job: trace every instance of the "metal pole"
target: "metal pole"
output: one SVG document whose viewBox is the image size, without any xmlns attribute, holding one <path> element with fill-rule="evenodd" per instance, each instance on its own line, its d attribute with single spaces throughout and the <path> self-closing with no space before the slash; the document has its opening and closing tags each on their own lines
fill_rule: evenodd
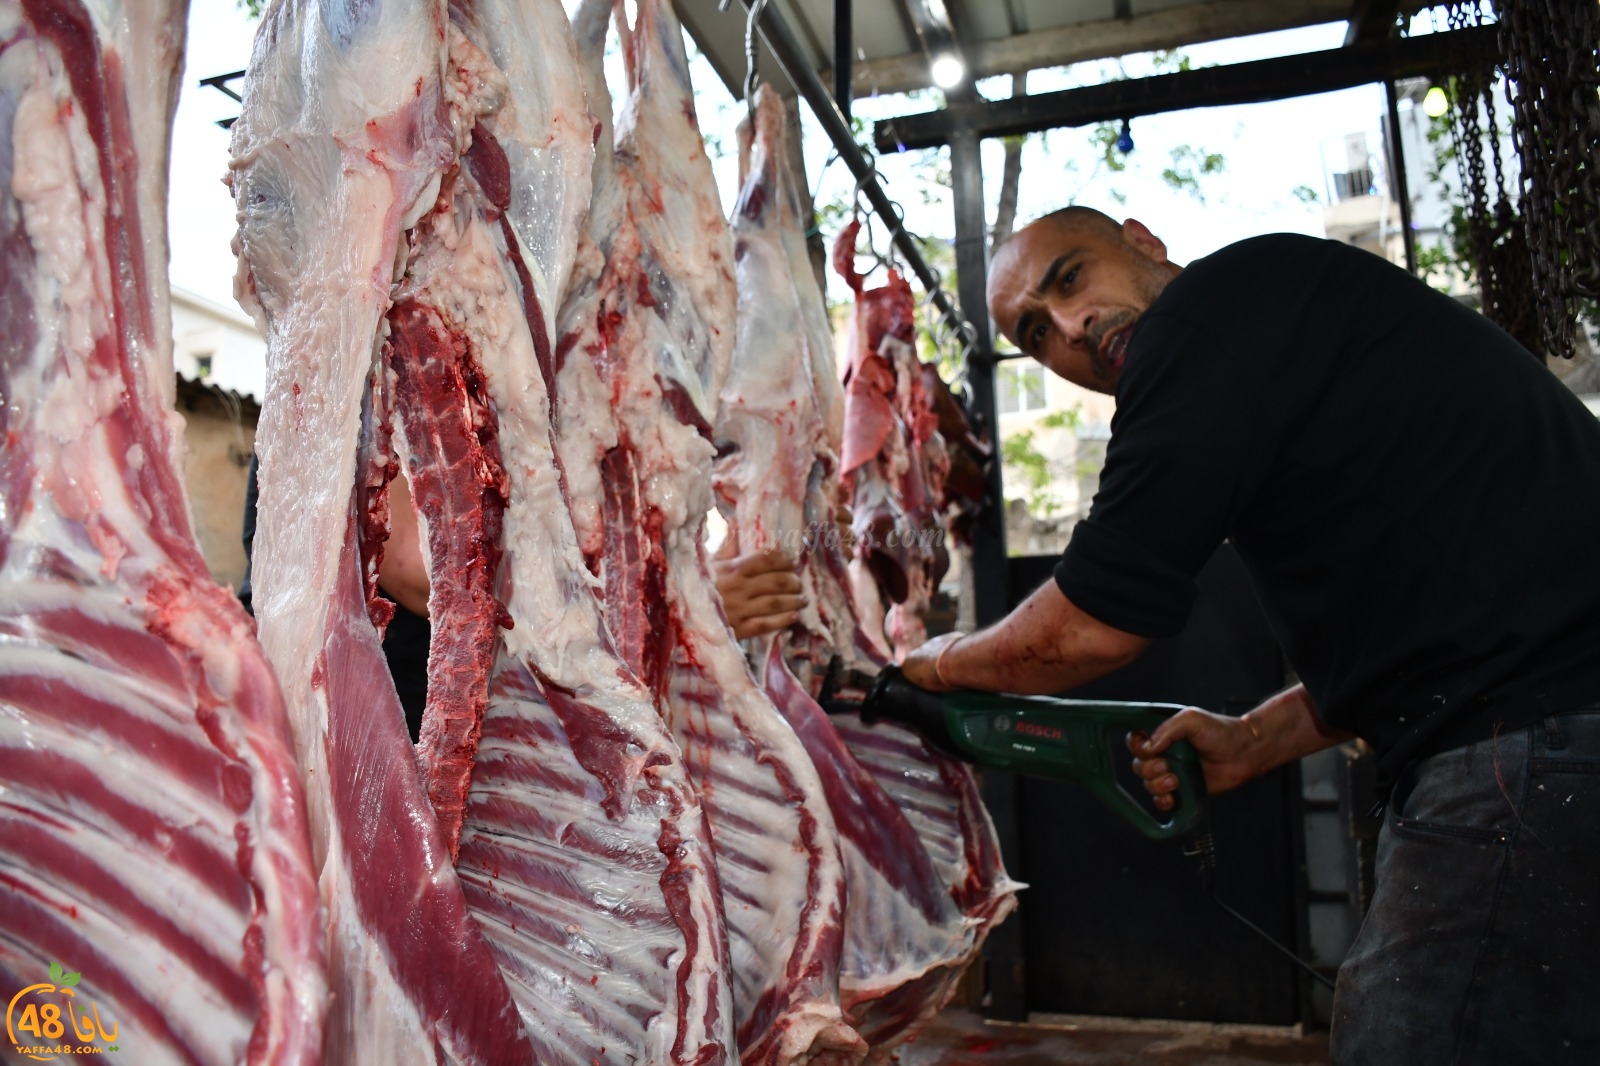
<svg viewBox="0 0 1600 1066">
<path fill-rule="evenodd" d="M 768 3 L 763 7 L 757 24 L 763 40 L 791 83 L 807 102 L 843 161 L 857 180 L 873 209 L 885 223 L 903 259 L 942 312 L 958 323 L 962 318 L 960 308 L 939 285 L 939 279 L 923 259 L 920 249 L 901 224 L 897 212 L 878 181 L 873 167 L 854 140 L 849 122 L 815 72 L 806 53 L 796 40 L 776 4 Z M 749 7 L 750 0 L 741 0 L 745 7 Z"/>
<path fill-rule="evenodd" d="M 834 100 L 848 126 L 851 116 L 853 55 L 853 0 L 834 0 Z"/>
<path fill-rule="evenodd" d="M 988 435 L 999 453 L 998 424 L 990 320 L 986 305 L 987 263 L 987 230 L 979 139 L 970 132 L 958 132 L 951 140 L 951 174 L 955 221 L 958 291 L 961 307 L 975 310 L 972 317 L 974 352 L 968 363 L 968 381 L 971 391 L 970 411 L 979 431 Z M 980 626 L 994 623 L 1007 613 L 1005 524 L 1000 462 L 991 463 L 986 480 L 986 505 L 973 531 L 973 551 L 977 584 L 976 620 Z"/>
<path fill-rule="evenodd" d="M 1392 79 L 1385 82 L 1388 107 L 1390 154 L 1389 165 L 1391 173 L 1390 187 L 1399 204 L 1400 215 L 1407 269 L 1415 276 L 1418 270 L 1415 237 L 1412 227 L 1411 200 L 1409 196 L 1398 104 L 1398 97 L 1395 83 Z"/>
<path fill-rule="evenodd" d="M 969 131 L 955 133 L 950 144 L 959 294 L 962 307 L 973 309 L 974 355 L 969 361 L 970 408 L 977 429 L 988 434 L 996 452 L 986 476 L 985 506 L 974 525 L 972 551 L 976 622 L 981 626 L 995 622 L 1007 613 L 1008 560 L 1006 551 L 1004 501 L 999 458 L 1000 450 L 989 315 L 986 308 L 987 230 L 979 138 Z M 1015 915 L 990 933 L 986 946 L 988 1014 L 998 1019 L 1019 1021 L 1027 1018 L 1025 950 L 1021 918 Z M 1022 870 L 1016 775 L 990 769 L 983 774 L 982 796 L 993 820 L 1004 863 L 1010 871 Z"/>
</svg>

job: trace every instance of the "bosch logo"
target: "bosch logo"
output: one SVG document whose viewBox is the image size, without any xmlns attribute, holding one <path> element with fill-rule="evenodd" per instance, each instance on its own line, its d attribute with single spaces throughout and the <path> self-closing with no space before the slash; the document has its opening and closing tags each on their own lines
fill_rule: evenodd
<svg viewBox="0 0 1600 1066">
<path fill-rule="evenodd" d="M 1061 729 L 1054 727 L 1031 722 L 1024 720 L 1017 723 L 1016 728 L 1017 733 L 1053 740 L 1061 740 L 1063 735 Z"/>
<path fill-rule="evenodd" d="M 995 719 L 995 729 L 999 732 L 1006 732 L 1010 730 L 1011 726 L 1011 720 L 1006 716 L 1002 715 Z"/>
</svg>

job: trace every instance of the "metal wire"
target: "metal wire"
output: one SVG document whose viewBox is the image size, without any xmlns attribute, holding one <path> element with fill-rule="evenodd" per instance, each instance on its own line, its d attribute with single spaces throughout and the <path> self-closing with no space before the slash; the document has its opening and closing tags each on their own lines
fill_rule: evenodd
<svg viewBox="0 0 1600 1066">
<path fill-rule="evenodd" d="M 1200 867 L 1203 890 L 1210 901 L 1238 921 L 1317 982 L 1333 992 L 1335 988 L 1335 982 L 1247 917 L 1217 896 L 1215 887 L 1216 853 L 1214 840 L 1208 824 L 1202 822 L 1202 828 L 1185 841 L 1184 854 L 1197 859 Z"/>
</svg>

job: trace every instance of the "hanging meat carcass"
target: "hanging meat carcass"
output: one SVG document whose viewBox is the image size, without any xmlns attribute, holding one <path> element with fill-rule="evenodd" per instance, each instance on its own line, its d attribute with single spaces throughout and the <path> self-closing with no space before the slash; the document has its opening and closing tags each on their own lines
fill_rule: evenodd
<svg viewBox="0 0 1600 1066">
<path fill-rule="evenodd" d="M 732 218 L 740 302 L 736 349 L 720 398 L 715 486 L 742 551 L 784 550 L 793 558 L 810 602 L 794 626 L 751 642 L 769 694 L 803 741 L 820 774 L 843 845 L 847 882 L 841 997 L 851 1019 L 881 1061 L 947 1001 L 989 927 L 1010 909 L 1014 887 L 1003 874 L 990 824 L 966 768 L 928 753 L 916 736 L 894 727 L 866 730 L 854 716 L 831 721 L 789 666 L 813 669 L 834 651 L 857 668 L 871 670 L 884 661 L 860 638 L 854 612 L 842 586 L 843 562 L 832 518 L 838 496 L 839 391 L 823 300 L 805 254 L 798 196 L 783 161 L 784 120 L 778 96 L 763 85 L 741 134 L 742 190 Z"/>
<path fill-rule="evenodd" d="M 853 263 L 860 222 L 855 220 L 836 239 L 833 256 L 835 268 L 857 294 L 849 329 L 845 426 L 841 464 L 843 482 L 852 502 L 858 545 L 853 580 L 857 607 L 870 633 L 884 637 L 899 659 L 926 639 L 922 618 L 949 563 L 938 502 L 947 465 L 936 416 L 922 382 L 922 368 L 915 351 L 915 303 L 908 283 L 892 268 L 883 287 L 867 290 Z"/>
<path fill-rule="evenodd" d="M 486 1 L 362 6 L 280 3 L 263 24 L 235 137 L 235 193 L 242 211 L 240 294 L 260 307 L 269 342 L 269 394 L 260 429 L 261 513 L 254 580 L 262 637 L 289 694 L 312 810 L 341 1006 L 331 1027 L 329 1062 L 591 1062 L 640 1055 L 652 1062 L 714 1064 L 732 1059 L 725 937 L 709 833 L 682 761 L 646 693 L 613 653 L 568 514 L 549 422 L 552 311 L 571 266 L 588 201 L 593 127 L 567 22 L 556 0 L 519 4 Z M 383 536 L 385 486 L 403 459 L 427 536 L 435 639 L 421 746 L 413 755 L 378 645 L 370 586 Z"/>
<path fill-rule="evenodd" d="M 305 807 L 282 697 L 241 608 L 210 576 L 193 537 L 182 482 L 182 422 L 176 413 L 166 270 L 167 146 L 185 31 L 184 3 L 81 4 L 76 0 L 5 0 L 0 7 L 0 477 L 0 984 L 7 994 L 51 992 L 32 1029 L 37 1043 L 62 1044 L 56 981 L 79 1006 L 65 1041 L 104 1036 L 147 1063 L 320 1063 L 326 975 Z"/>
<path fill-rule="evenodd" d="M 837 838 L 818 774 L 796 737 L 751 675 L 722 615 L 702 546 L 704 517 L 710 503 L 711 421 L 734 341 L 733 252 L 695 118 L 681 31 L 667 3 L 641 0 L 623 43 L 631 89 L 618 123 L 614 154 L 601 134 L 585 271 L 563 309 L 557 394 L 560 449 L 574 497 L 592 501 L 574 511 L 587 554 L 605 583 L 608 621 L 626 658 L 652 688 L 692 771 L 711 819 L 730 939 L 734 1003 L 742 1063 L 855 1062 L 866 1049 L 839 1009 L 837 966 L 842 932 L 843 880 Z M 603 113 L 605 97 L 594 48 L 591 102 Z"/>
</svg>

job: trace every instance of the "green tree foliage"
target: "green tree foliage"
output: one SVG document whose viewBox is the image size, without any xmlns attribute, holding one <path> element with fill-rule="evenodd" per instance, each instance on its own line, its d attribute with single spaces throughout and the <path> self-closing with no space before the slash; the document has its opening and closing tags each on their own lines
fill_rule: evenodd
<svg viewBox="0 0 1600 1066">
<path fill-rule="evenodd" d="M 1060 509 L 1048 490 L 1054 479 L 1053 465 L 1035 443 L 1035 435 L 1033 430 L 1019 430 L 1004 438 L 1002 445 L 1002 459 L 1008 473 L 1016 475 L 1016 480 L 1025 491 L 1028 511 L 1035 516 L 1051 517 Z"/>
<path fill-rule="evenodd" d="M 1083 421 L 1080 407 L 1074 406 L 1049 413 L 1039 418 L 1034 428 L 1014 431 L 1002 439 L 1001 453 L 1007 476 L 1008 487 L 1021 487 L 1029 514 L 1042 518 L 1052 518 L 1063 509 L 1050 489 L 1066 475 L 1079 480 L 1094 475 L 1098 464 L 1082 455 L 1066 470 L 1047 456 L 1038 446 L 1038 431 L 1077 430 Z"/>
</svg>

